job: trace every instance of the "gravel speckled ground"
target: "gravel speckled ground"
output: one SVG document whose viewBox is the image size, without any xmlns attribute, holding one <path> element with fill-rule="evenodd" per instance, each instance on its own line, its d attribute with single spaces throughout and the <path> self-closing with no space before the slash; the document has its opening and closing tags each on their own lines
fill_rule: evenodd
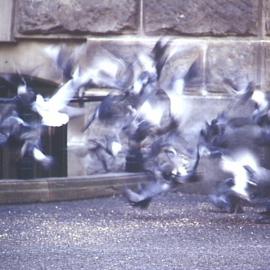
<svg viewBox="0 0 270 270">
<path fill-rule="evenodd" d="M 63 202 L 44 204 L 35 204 L 0 206 L 0 269 L 11 270 L 25 269 L 29 270 L 48 269 L 82 269 L 99 270 L 106 269 L 127 270 L 132 269 L 145 270 L 202 269 L 243 270 L 270 269 L 269 261 L 270 255 L 270 224 L 256 224 L 259 209 L 245 208 L 245 214 L 225 214 L 216 212 L 207 202 L 206 197 L 194 195 L 182 195 L 178 193 L 170 193 L 155 200 L 147 210 L 134 209 L 126 203 L 122 197 L 94 199 L 85 201 Z"/>
</svg>

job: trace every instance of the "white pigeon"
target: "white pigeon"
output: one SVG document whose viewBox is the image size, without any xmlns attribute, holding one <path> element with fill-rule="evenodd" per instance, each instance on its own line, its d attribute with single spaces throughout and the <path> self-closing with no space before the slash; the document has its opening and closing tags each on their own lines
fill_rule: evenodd
<svg viewBox="0 0 270 270">
<path fill-rule="evenodd" d="M 53 161 L 52 157 L 45 155 L 41 150 L 36 147 L 34 147 L 32 153 L 33 157 L 36 161 L 40 163 L 45 167 L 49 167 Z"/>
<path fill-rule="evenodd" d="M 123 147 L 121 143 L 116 141 L 112 141 L 111 145 L 111 149 L 112 155 L 115 157 L 116 156 L 122 151 Z"/>
<path fill-rule="evenodd" d="M 246 150 L 242 150 L 236 152 L 230 156 L 223 156 L 221 162 L 221 167 L 225 172 L 229 172 L 233 174 L 234 184 L 231 188 L 231 190 L 235 192 L 238 196 L 246 200 L 250 201 L 250 194 L 249 196 L 248 188 L 249 184 L 253 185 L 257 185 L 250 178 L 250 176 L 249 172 L 247 168 L 249 168 L 254 171 L 258 171 L 259 166 L 257 161 L 253 154 Z"/>
<path fill-rule="evenodd" d="M 263 91 L 257 90 L 255 90 L 252 95 L 251 98 L 251 100 L 255 102 L 257 104 L 258 108 L 256 109 L 255 113 L 259 113 L 265 111 L 267 108 L 268 110 L 268 101 L 266 95 Z"/>
<path fill-rule="evenodd" d="M 159 126 L 160 125 L 165 108 L 159 104 L 151 104 L 151 102 L 147 100 L 142 104 L 142 106 L 138 108 L 137 113 L 140 118 L 149 122 L 157 126 Z"/>
<path fill-rule="evenodd" d="M 42 95 L 38 94 L 34 103 L 33 104 L 33 110 L 37 112 L 41 117 L 41 121 L 43 125 L 48 126 L 58 127 L 67 124 L 69 120 L 69 115 L 67 111 L 68 107 L 67 105 L 74 96 L 81 86 L 88 82 L 91 78 L 91 72 L 89 73 L 87 71 L 80 76 L 78 68 L 74 73 L 73 78 L 68 81 L 60 87 L 58 91 L 49 99 L 44 99 Z"/>
</svg>

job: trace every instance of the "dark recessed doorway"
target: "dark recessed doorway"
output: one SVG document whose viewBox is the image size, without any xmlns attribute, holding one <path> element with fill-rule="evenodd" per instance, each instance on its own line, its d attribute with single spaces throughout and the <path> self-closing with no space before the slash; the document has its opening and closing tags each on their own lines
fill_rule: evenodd
<svg viewBox="0 0 270 270">
<path fill-rule="evenodd" d="M 27 157 L 21 158 L 20 153 L 20 142 L 12 142 L 0 148 L 0 179 L 25 179 L 49 177 L 62 177 L 67 176 L 67 126 L 63 126 L 58 128 L 49 127 L 45 127 L 42 134 L 41 145 L 44 153 L 52 156 L 54 160 L 53 164 L 49 169 L 45 169 L 31 158 Z M 57 84 L 38 78 L 26 75 L 8 74 L 0 74 L 0 96 L 6 98 L 14 97 L 17 93 L 17 85 L 21 83 L 22 80 L 36 92 L 41 94 L 44 96 L 51 96 L 57 88 Z M 3 113 L 3 111 L 7 105 L 0 105 L 0 113 Z M 28 115 L 30 122 L 32 116 Z"/>
</svg>

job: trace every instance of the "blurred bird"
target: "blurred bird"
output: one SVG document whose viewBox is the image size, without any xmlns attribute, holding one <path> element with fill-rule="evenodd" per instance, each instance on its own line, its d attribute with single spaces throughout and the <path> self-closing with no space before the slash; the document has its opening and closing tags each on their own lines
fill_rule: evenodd
<svg viewBox="0 0 270 270">
<path fill-rule="evenodd" d="M 107 125 L 113 125 L 117 123 L 125 121 L 125 118 L 129 116 L 133 111 L 131 109 L 129 105 L 128 98 L 128 94 L 126 93 L 119 93 L 119 91 L 116 95 L 114 91 L 106 96 L 100 104 L 96 107 L 95 112 L 91 115 L 83 129 L 83 131 L 87 130 L 92 124 L 95 120 L 97 120 Z"/>
<path fill-rule="evenodd" d="M 147 208 L 154 197 L 169 190 L 171 186 L 167 183 L 162 183 L 154 181 L 153 181 L 147 185 L 143 186 L 141 186 L 137 192 L 134 191 L 130 189 L 126 189 L 125 192 L 127 198 L 131 205 L 137 207 L 144 209 Z"/>
<path fill-rule="evenodd" d="M 42 131 L 42 126 L 38 123 L 28 123 L 19 117 L 14 110 L 13 113 L 3 119 L 0 123 L 0 131 L 1 137 L 0 146 L 6 146 L 18 144 L 21 149 L 20 153 L 21 159 L 26 155 L 30 156 L 44 167 L 47 168 L 52 164 L 52 158 L 43 154 L 43 153 L 40 147 L 40 143 Z"/>
<path fill-rule="evenodd" d="M 208 152 L 208 156 L 210 156 L 217 157 L 222 155 L 226 150 L 226 148 L 228 144 L 228 139 L 226 135 L 226 130 L 228 127 L 228 120 L 225 114 L 221 113 L 209 123 L 207 121 L 205 124 L 205 128 L 200 130 L 200 135 L 199 139 L 201 147 L 205 148 Z"/>
<path fill-rule="evenodd" d="M 243 200 L 234 193 L 231 188 L 234 186 L 234 179 L 232 178 L 228 178 L 223 181 L 219 182 L 215 189 L 213 193 L 209 195 L 210 202 L 219 209 L 224 211 L 228 213 L 242 213 L 243 211 L 242 204 L 243 206 Z"/>
<path fill-rule="evenodd" d="M 90 80 L 90 76 L 87 71 L 80 74 L 79 68 L 73 73 L 73 78 L 68 81 L 58 89 L 56 93 L 51 97 L 45 100 L 42 95 L 38 94 L 36 95 L 36 99 L 32 107 L 34 111 L 38 113 L 41 117 L 41 121 L 43 125 L 55 127 L 60 126 L 67 124 L 70 118 L 69 111 L 69 107 L 68 105 L 70 101 L 81 87 Z"/>
<path fill-rule="evenodd" d="M 72 148 L 79 157 L 84 157 L 87 162 L 86 166 L 89 171 L 97 172 L 95 171 L 103 172 L 107 172 L 111 171 L 111 165 L 120 161 L 117 159 L 122 159 L 122 155 L 125 155 L 125 150 L 118 135 L 113 134 L 109 135 L 101 136 L 97 138 L 90 138 L 82 145 L 76 146 Z M 102 165 L 100 166 L 97 165 Z"/>
<path fill-rule="evenodd" d="M 131 72 L 128 68 L 128 65 L 124 59 L 117 57 L 112 53 L 108 50 L 101 48 L 100 53 L 95 56 L 91 59 L 89 71 L 91 78 L 87 86 L 90 87 L 96 87 L 103 88 L 116 89 L 124 91 L 127 84 L 131 79 Z"/>
<path fill-rule="evenodd" d="M 153 197 L 156 196 L 173 188 L 180 184 L 198 180 L 196 177 L 196 170 L 199 163 L 200 157 L 198 149 L 192 150 L 188 148 L 184 139 L 179 136 L 179 134 L 166 134 L 164 138 L 159 138 L 154 142 L 152 144 L 148 153 L 144 158 L 144 170 L 150 175 L 149 184 L 140 188 L 138 192 L 127 189 L 126 194 L 129 201 L 132 205 L 142 207 L 148 206 Z"/>
<path fill-rule="evenodd" d="M 36 98 L 36 94 L 33 89 L 26 84 L 19 84 L 17 87 L 17 93 L 14 97 L 8 98 L 0 98 L 0 104 L 10 105 L 13 111 L 14 110 L 18 114 L 20 118 L 27 121 L 28 116 L 31 115 L 35 117 L 38 115 L 34 115 L 34 113 L 32 109 L 33 103 L 35 102 Z"/>
<path fill-rule="evenodd" d="M 63 75 L 63 81 L 65 82 L 71 79 L 72 79 L 72 74 L 74 71 L 74 66 L 75 66 L 78 59 L 76 59 L 80 49 L 81 51 L 83 47 L 79 47 L 72 50 L 65 45 L 60 45 L 62 46 L 47 46 L 44 48 L 44 52 L 53 62 L 55 66 Z"/>
<path fill-rule="evenodd" d="M 241 150 L 222 157 L 220 164 L 223 171 L 231 173 L 233 177 L 219 183 L 214 193 L 210 195 L 210 199 L 213 204 L 220 209 L 224 210 L 227 212 L 233 213 L 242 212 L 241 201 L 251 201 L 251 190 L 252 186 L 256 186 L 256 184 L 253 180 L 250 173 L 251 168 L 255 169 L 258 168 L 257 160 L 253 154 L 246 150 Z"/>
<path fill-rule="evenodd" d="M 252 81 L 248 82 L 245 88 L 239 89 L 239 87 L 235 85 L 233 81 L 232 80 L 228 78 L 224 78 L 223 82 L 227 85 L 230 86 L 230 89 L 232 93 L 233 94 L 239 98 L 238 100 L 237 98 L 237 104 L 245 103 L 247 101 L 251 98 L 255 91 L 256 87 L 255 83 Z M 236 106 L 235 103 L 234 106 Z"/>
<path fill-rule="evenodd" d="M 255 150 L 259 144 L 265 143 L 267 139 L 267 134 L 255 123 L 250 115 L 245 116 L 235 116 L 231 115 L 226 109 L 216 117 L 217 118 L 212 119 L 210 123 L 206 122 L 204 128 L 200 132 L 200 144 L 202 148 L 206 149 L 205 154 L 211 157 L 220 157 L 229 153 L 234 149 L 243 148 L 251 148 L 251 150 Z"/>
<path fill-rule="evenodd" d="M 27 156 L 33 158 L 37 163 L 41 164 L 43 168 L 48 169 L 53 165 L 53 157 L 50 156 L 45 154 L 44 153 L 40 145 L 41 143 L 41 136 L 43 131 L 43 127 L 41 125 L 37 124 L 38 125 L 32 125 L 30 129 L 22 133 L 21 132 L 20 139 L 23 144 L 21 148 L 21 152 L 20 153 L 22 157 Z"/>
<path fill-rule="evenodd" d="M 268 215 L 270 208 L 270 171 L 259 164 L 255 155 L 247 150 L 242 150 L 244 151 L 234 153 L 229 157 L 225 157 L 222 162 L 222 168 L 226 171 L 232 173 L 233 177 L 219 183 L 214 193 L 210 195 L 211 202 L 217 207 L 231 213 L 234 212 L 242 212 L 244 203 L 252 207 L 261 208 L 266 208 L 266 212 L 263 212 L 262 218 L 264 222 L 270 222 L 270 216 Z"/>
<path fill-rule="evenodd" d="M 251 99 L 255 104 L 255 109 L 252 115 L 253 120 L 254 118 L 255 123 L 259 125 L 260 126 L 269 126 L 270 124 L 270 117 L 269 113 L 270 107 L 269 103 L 270 99 L 270 93 L 268 92 L 264 92 L 260 90 L 255 90 L 252 96 L 251 95 Z"/>
<path fill-rule="evenodd" d="M 140 52 L 130 67 L 133 71 L 133 80 L 130 86 L 123 90 L 120 86 L 115 85 L 113 86 L 121 91 L 114 91 L 107 95 L 101 103 L 96 109 L 93 115 L 90 116 L 83 130 L 86 130 L 96 119 L 104 123 L 109 124 L 115 123 L 120 119 L 125 123 L 125 116 L 135 117 L 139 114 L 144 114 L 145 117 L 149 117 L 147 113 L 141 111 L 146 111 L 149 107 L 149 96 L 154 95 L 157 89 L 156 84 L 159 74 L 162 68 L 160 58 L 163 53 L 162 50 L 165 50 L 166 45 L 160 45 L 161 41 L 159 41 L 150 53 Z M 114 75 L 115 77 L 117 74 L 117 65 L 123 66 L 123 70 L 125 65 L 119 60 L 115 68 L 116 71 Z M 106 78 L 104 77 L 95 85 L 102 86 L 102 81 Z M 96 68 L 97 74 L 101 68 Z M 151 121 L 154 121 L 155 117 L 151 117 Z M 158 65 L 158 74 L 156 65 Z"/>
<path fill-rule="evenodd" d="M 24 129 L 26 129 L 30 126 L 24 122 L 21 118 L 20 119 L 14 111 L 13 114 L 10 115 L 1 120 L 0 125 L 1 141 L 0 145 L 5 145 L 11 137 L 15 138 L 19 138 Z"/>
<path fill-rule="evenodd" d="M 240 197 L 250 202 L 250 194 L 248 189 L 250 185 L 256 185 L 256 183 L 252 180 L 250 176 L 250 172 L 249 168 L 255 171 L 258 169 L 258 162 L 255 156 L 248 151 L 244 150 L 242 151 L 238 151 L 233 153 L 229 156 L 223 156 L 221 162 L 221 167 L 223 171 L 228 172 L 233 174 L 233 178 L 234 184 L 230 189 Z"/>
<path fill-rule="evenodd" d="M 85 86 L 87 88 L 95 87 L 120 89 L 123 88 L 130 75 L 127 69 L 127 63 L 123 59 L 116 57 L 113 53 L 101 46 L 92 46 L 87 43 L 83 44 L 74 48 L 68 47 L 64 45 L 58 46 L 49 46 L 44 49 L 44 51 L 52 60 L 57 68 L 63 73 L 63 77 L 65 82 L 73 78 L 73 75 L 76 70 L 77 66 L 79 66 L 83 69 L 88 70 L 89 78 L 90 78 L 88 82 Z"/>
<path fill-rule="evenodd" d="M 227 78 L 223 80 L 226 84 L 230 86 L 233 91 L 233 93 L 237 95 L 239 98 L 233 104 L 231 107 L 235 107 L 241 104 L 243 104 L 249 101 L 253 102 L 255 106 L 255 108 L 253 112 L 252 117 L 256 124 L 261 125 L 268 125 L 270 124 L 269 113 L 270 106 L 269 105 L 270 97 L 270 93 L 257 89 L 257 87 L 253 81 L 249 82 L 246 88 L 241 90 L 240 91 L 237 87 L 230 79 Z"/>
</svg>

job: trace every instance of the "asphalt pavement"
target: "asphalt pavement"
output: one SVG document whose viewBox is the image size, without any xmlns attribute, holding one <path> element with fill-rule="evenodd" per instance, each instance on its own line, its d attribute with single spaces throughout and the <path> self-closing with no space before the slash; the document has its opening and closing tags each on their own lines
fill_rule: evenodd
<svg viewBox="0 0 270 270">
<path fill-rule="evenodd" d="M 184 269 L 193 270 L 198 269 L 247 270 L 270 269 L 270 225 L 258 223 L 258 213 L 261 209 L 246 207 L 244 214 L 226 214 L 218 212 L 208 203 L 207 197 L 198 195 L 183 195 L 179 193 L 170 193 L 165 196 L 157 197 L 146 211 L 129 206 L 122 196 L 78 201 L 16 205 L 0 205 L 0 269 L 7 270 L 16 270 L 20 269 L 33 270 L 43 269 L 54 270 L 62 269 L 73 270 L 81 269 L 100 270 L 106 269 L 125 270 L 163 270 Z"/>
</svg>

